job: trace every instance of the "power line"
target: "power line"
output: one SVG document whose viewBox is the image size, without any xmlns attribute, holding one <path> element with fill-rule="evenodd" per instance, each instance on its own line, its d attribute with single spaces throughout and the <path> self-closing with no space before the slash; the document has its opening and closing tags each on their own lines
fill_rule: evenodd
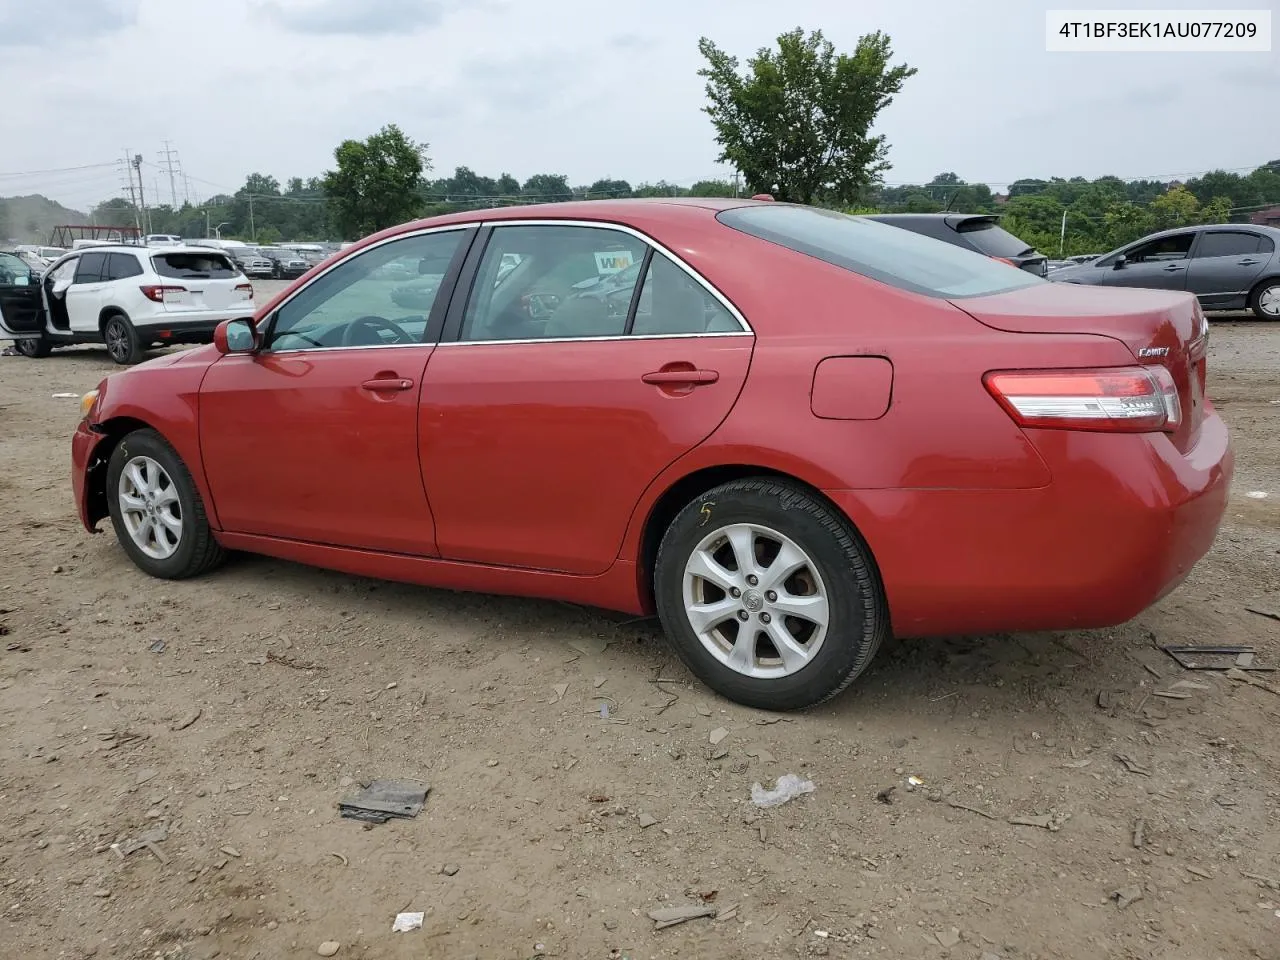
<svg viewBox="0 0 1280 960">
<path fill-rule="evenodd" d="M 0 173 L 0 177 L 13 178 L 36 176 L 40 176 L 53 173 L 57 173 L 114 167 L 118 161 L 111 161 L 103 163 L 90 164 L 68 167 L 16 172 Z"/>
</svg>

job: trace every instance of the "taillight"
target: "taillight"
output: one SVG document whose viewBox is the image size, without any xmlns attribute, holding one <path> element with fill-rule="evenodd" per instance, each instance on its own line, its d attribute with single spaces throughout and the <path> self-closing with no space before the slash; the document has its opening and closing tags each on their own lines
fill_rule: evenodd
<svg viewBox="0 0 1280 960">
<path fill-rule="evenodd" d="M 145 285 L 140 287 L 141 292 L 149 299 L 158 303 L 164 303 L 170 294 L 186 293 L 186 288 L 181 286 L 159 285 Z M 178 299 L 174 297 L 172 299 Z"/>
<path fill-rule="evenodd" d="M 1167 369 L 1157 365 L 1149 366 L 1080 370 L 1002 371 L 989 373 L 983 378 L 987 389 L 1019 425 L 1026 427 L 1114 432 L 1132 432 L 1175 431 L 1181 421 L 1181 410 L 1175 381 Z"/>
<path fill-rule="evenodd" d="M 994 256 L 991 258 L 998 261 L 1008 265 L 1016 268 L 1019 265 L 1011 259 L 1003 257 Z"/>
<path fill-rule="evenodd" d="M 235 291 L 240 292 L 244 292 L 248 294 L 249 299 L 253 299 L 254 291 L 253 286 L 249 282 L 244 284 L 239 284 L 235 287 Z"/>
</svg>

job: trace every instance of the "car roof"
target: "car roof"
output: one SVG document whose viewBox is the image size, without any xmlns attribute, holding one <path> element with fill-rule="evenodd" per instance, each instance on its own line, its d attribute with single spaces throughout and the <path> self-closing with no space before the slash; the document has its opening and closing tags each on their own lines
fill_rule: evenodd
<svg viewBox="0 0 1280 960">
<path fill-rule="evenodd" d="M 168 245 L 160 247 L 134 244 L 101 244 L 67 252 L 78 256 L 88 253 L 101 253 L 106 252 L 129 253 L 153 256 L 158 255 L 167 255 L 177 253 L 206 254 L 212 252 L 225 252 L 218 248 L 201 246 L 179 245 Z"/>
</svg>

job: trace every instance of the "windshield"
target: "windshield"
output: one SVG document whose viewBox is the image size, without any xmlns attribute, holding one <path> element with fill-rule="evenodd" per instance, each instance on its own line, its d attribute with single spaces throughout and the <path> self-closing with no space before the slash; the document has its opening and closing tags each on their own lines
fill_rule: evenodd
<svg viewBox="0 0 1280 960">
<path fill-rule="evenodd" d="M 883 223 L 813 207 L 776 203 L 764 203 L 725 210 L 716 217 L 726 226 L 895 287 L 928 296 L 950 298 L 983 296 L 1018 289 L 1047 281 L 964 248 Z"/>
</svg>

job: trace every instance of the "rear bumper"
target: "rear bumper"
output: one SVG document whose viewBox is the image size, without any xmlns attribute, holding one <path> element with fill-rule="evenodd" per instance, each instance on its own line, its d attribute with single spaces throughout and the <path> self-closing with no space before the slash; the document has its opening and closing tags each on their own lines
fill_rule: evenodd
<svg viewBox="0 0 1280 960">
<path fill-rule="evenodd" d="M 1049 431 L 1027 431 L 1054 474 L 1051 485 L 1031 490 L 922 490 L 824 491 L 854 521 L 870 545 L 885 584 L 895 631 L 900 637 L 1108 627 L 1129 620 L 1176 588 L 1211 547 L 1225 510 L 1234 459 L 1225 422 L 1209 406 L 1194 448 L 1181 455 L 1164 435 L 1126 436 Z"/>
<path fill-rule="evenodd" d="M 241 310 L 231 310 L 178 312 L 149 319 L 144 323 L 134 324 L 141 337 L 171 343 L 212 343 L 215 328 L 225 320 L 255 315 L 255 304 L 247 300 Z"/>
</svg>

